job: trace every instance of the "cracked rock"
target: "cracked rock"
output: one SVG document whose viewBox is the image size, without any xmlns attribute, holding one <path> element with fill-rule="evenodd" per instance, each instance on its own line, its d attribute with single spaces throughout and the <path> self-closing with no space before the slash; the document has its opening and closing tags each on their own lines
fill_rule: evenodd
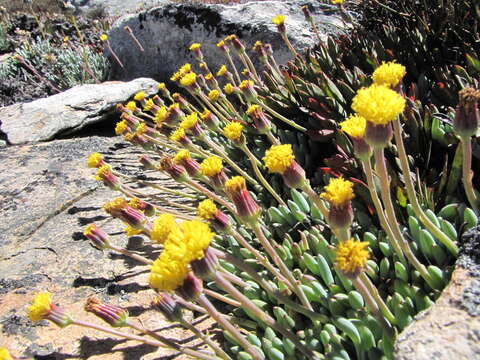
<svg viewBox="0 0 480 360">
<path fill-rule="evenodd" d="M 156 91 L 157 82 L 147 78 L 141 78 L 128 82 L 108 82 L 100 84 L 90 84 L 77 86 L 66 91 L 49 97 L 40 99 L 27 103 L 19 103 L 0 109 L 0 133 L 4 134 L 8 143 L 17 144 L 50 140 L 60 135 L 70 134 L 83 128 L 88 125 L 100 122 L 110 116 L 117 103 L 126 101 L 137 92 L 142 90 L 150 94 Z"/>
</svg>

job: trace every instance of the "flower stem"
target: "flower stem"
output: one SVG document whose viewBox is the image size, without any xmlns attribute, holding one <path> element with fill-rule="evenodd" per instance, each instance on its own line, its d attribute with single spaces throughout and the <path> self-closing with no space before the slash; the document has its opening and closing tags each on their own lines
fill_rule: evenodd
<svg viewBox="0 0 480 360">
<path fill-rule="evenodd" d="M 366 176 L 368 188 L 377 213 L 379 218 L 380 223 L 382 227 L 387 234 L 394 249 L 396 254 L 402 263 L 406 265 L 406 261 L 402 250 L 399 244 L 399 240 L 395 236 L 388 222 L 386 217 L 379 197 L 377 192 L 374 180 L 373 173 L 371 165 L 370 160 L 361 160 L 362 165 Z"/>
<path fill-rule="evenodd" d="M 255 157 L 253 153 L 251 152 L 246 144 L 241 144 L 240 148 L 247 156 L 252 166 L 254 172 L 257 178 L 262 184 L 270 193 L 277 201 L 279 204 L 287 206 L 286 205 L 286 204 L 280 196 L 271 186 L 265 178 L 261 172 L 258 166 L 258 161 Z"/>
<path fill-rule="evenodd" d="M 432 281 L 431 277 L 426 268 L 416 257 L 413 253 L 410 246 L 403 236 L 399 227 L 397 218 L 396 217 L 390 192 L 390 180 L 387 171 L 383 148 L 381 149 L 375 149 L 374 152 L 377 169 L 377 173 L 379 177 L 381 189 L 381 196 L 385 210 L 386 216 L 388 221 L 392 226 L 392 230 L 399 242 L 405 256 L 430 286 L 432 289 L 436 289 L 435 283 Z"/>
<path fill-rule="evenodd" d="M 319 321 L 324 323 L 329 321 L 328 317 L 324 315 L 308 309 L 292 300 L 273 287 L 259 275 L 257 271 L 248 264 L 241 259 L 239 259 L 227 253 L 222 253 L 217 255 L 239 268 L 246 272 L 266 291 L 280 302 L 284 304 L 292 310 L 302 314 L 313 320 Z"/>
<path fill-rule="evenodd" d="M 300 131 L 304 132 L 308 131 L 305 128 L 286 118 L 265 104 L 259 101 L 258 103 L 259 105 L 273 116 L 286 123 L 287 124 Z"/>
<path fill-rule="evenodd" d="M 239 331 L 238 329 L 231 324 L 229 320 L 225 319 L 224 317 L 214 306 L 206 297 L 203 293 L 198 297 L 197 302 L 203 307 L 204 307 L 214 320 L 232 335 L 248 353 L 252 356 L 254 360 L 264 360 L 264 358 L 246 339 Z"/>
<path fill-rule="evenodd" d="M 193 325 L 182 318 L 180 321 L 180 324 L 191 331 L 198 337 L 201 339 L 212 348 L 217 355 L 221 358 L 225 360 L 232 360 L 232 358 L 224 351 L 220 348 L 220 346 L 210 339 L 210 337 L 199 330 Z"/>
<path fill-rule="evenodd" d="M 209 289 L 203 289 L 204 293 L 209 296 L 225 303 L 231 305 L 235 307 L 240 307 L 241 305 L 238 301 L 234 300 L 216 292 Z"/>
<path fill-rule="evenodd" d="M 361 281 L 367 289 L 373 298 L 376 302 L 380 310 L 383 314 L 386 319 L 392 324 L 396 324 L 396 319 L 386 304 L 381 297 L 379 292 L 377 288 L 371 281 L 369 277 L 363 271 L 358 277 L 359 281 Z"/>
<path fill-rule="evenodd" d="M 269 327 L 277 331 L 294 343 L 297 349 L 305 355 L 314 359 L 319 359 L 312 350 L 303 345 L 300 341 L 300 339 L 289 330 L 277 323 L 272 317 L 262 310 L 224 278 L 221 274 L 217 272 L 215 278 L 216 283 L 235 298 L 239 300 L 244 307 L 249 310 Z"/>
<path fill-rule="evenodd" d="M 253 225 L 252 229 L 257 237 L 259 241 L 265 249 L 267 253 L 271 256 L 274 262 L 278 267 L 280 271 L 285 277 L 289 282 L 292 288 L 297 295 L 304 306 L 310 310 L 314 310 L 311 305 L 303 290 L 299 285 L 297 281 L 290 270 L 283 261 L 278 254 L 264 234 L 258 222 Z"/>
<path fill-rule="evenodd" d="M 462 178 L 465 191 L 469 202 L 473 210 L 478 217 L 479 213 L 479 209 L 478 204 L 479 203 L 472 184 L 473 173 L 471 169 L 472 163 L 472 148 L 470 138 L 465 137 L 461 136 L 460 139 L 462 147 Z"/>
<path fill-rule="evenodd" d="M 127 324 L 130 327 L 142 333 L 144 333 L 156 339 L 170 347 L 178 351 L 183 354 L 193 356 L 200 359 L 209 360 L 216 360 L 212 355 L 206 354 L 203 352 L 193 350 L 182 346 L 160 335 L 153 331 L 144 328 L 136 324 L 131 321 L 128 321 Z"/>
<path fill-rule="evenodd" d="M 224 206 L 230 213 L 235 214 L 236 214 L 235 208 L 227 201 L 223 199 L 219 196 L 202 185 L 192 180 L 188 180 L 187 179 L 186 184 L 190 185 L 192 188 L 201 193 L 212 199 L 218 203 Z"/>
<path fill-rule="evenodd" d="M 110 245 L 109 248 L 110 249 L 121 254 L 131 258 L 139 262 L 148 265 L 152 265 L 153 261 L 142 256 L 134 253 L 125 249 Z"/>
<path fill-rule="evenodd" d="M 429 219 L 421 207 L 418 201 L 413 183 L 410 175 L 410 171 L 408 163 L 407 156 L 401 133 L 401 125 L 398 118 L 393 121 L 394 135 L 398 150 L 399 158 L 408 197 L 411 204 L 416 215 L 427 229 L 441 242 L 442 242 L 454 256 L 458 256 L 458 248 L 454 242 Z M 471 149 L 470 151 L 470 160 L 471 158 Z M 466 192 L 467 190 L 467 186 L 465 186 Z M 465 173 L 465 167 L 464 169 L 464 175 Z"/>
</svg>

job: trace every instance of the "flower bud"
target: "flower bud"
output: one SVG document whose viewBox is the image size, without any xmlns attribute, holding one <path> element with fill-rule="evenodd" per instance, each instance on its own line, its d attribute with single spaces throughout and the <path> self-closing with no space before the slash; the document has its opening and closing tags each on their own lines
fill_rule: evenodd
<svg viewBox="0 0 480 360">
<path fill-rule="evenodd" d="M 176 293 L 180 296 L 187 301 L 193 301 L 199 297 L 203 290 L 203 284 L 202 280 L 191 273 L 189 273 L 184 280 L 182 285 L 176 289 Z"/>
<path fill-rule="evenodd" d="M 236 176 L 226 181 L 225 185 L 225 189 L 227 193 L 233 202 L 236 207 L 239 218 L 248 224 L 253 223 L 257 221 L 261 213 L 261 207 L 254 201 L 246 187 L 246 183 L 244 178 L 240 176 Z"/>
<path fill-rule="evenodd" d="M 459 93 L 459 102 L 456 109 L 455 117 L 453 121 L 454 130 L 459 136 L 469 138 L 477 133 L 480 123 L 480 118 L 478 108 L 478 101 L 480 98 L 480 91 L 472 88 L 464 88 Z"/>
<path fill-rule="evenodd" d="M 129 315 L 128 311 L 120 307 L 104 303 L 103 303 L 97 298 L 91 295 L 87 300 L 85 307 L 85 311 L 90 312 L 94 314 L 106 322 L 113 327 L 121 327 L 128 326 L 128 321 Z"/>
<path fill-rule="evenodd" d="M 183 318 L 182 309 L 180 305 L 167 293 L 162 292 L 157 295 L 154 299 L 151 304 L 153 308 L 159 311 L 164 315 L 166 319 L 172 322 L 180 322 Z"/>
<path fill-rule="evenodd" d="M 161 158 L 160 163 L 160 168 L 161 170 L 166 172 L 175 180 L 179 182 L 183 182 L 187 180 L 188 179 L 188 175 L 184 167 L 178 165 L 174 163 L 172 159 L 169 157 L 165 156 Z"/>
<path fill-rule="evenodd" d="M 93 245 L 94 246 L 100 250 L 110 248 L 109 237 L 103 230 L 99 228 L 94 224 L 91 224 L 86 227 L 84 231 L 84 235 L 90 240 Z"/>
<path fill-rule="evenodd" d="M 217 257 L 213 251 L 209 246 L 204 253 L 204 257 L 200 259 L 191 261 L 190 264 L 191 268 L 195 275 L 202 279 L 207 280 L 211 279 L 214 275 L 216 271 L 218 265 L 218 261 Z"/>
</svg>

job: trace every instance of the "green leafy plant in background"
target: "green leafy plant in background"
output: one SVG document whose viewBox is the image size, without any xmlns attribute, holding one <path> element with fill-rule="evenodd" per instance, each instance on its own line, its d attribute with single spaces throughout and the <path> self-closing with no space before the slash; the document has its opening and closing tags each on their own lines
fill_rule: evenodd
<svg viewBox="0 0 480 360">
<path fill-rule="evenodd" d="M 85 308 L 107 322 L 110 327 L 79 320 L 54 303 L 49 292 L 38 293 L 28 311 L 31 321 L 47 319 L 61 327 L 78 325 L 158 347 L 166 345 L 184 354 L 203 359 L 393 359 L 393 345 L 397 334 L 411 322 L 417 313 L 431 306 L 449 280 L 458 251 L 457 239 L 478 224 L 478 194 L 472 181 L 472 142 L 479 128 L 479 91 L 467 86 L 459 92 L 458 107 L 447 114 L 452 121 L 443 141 L 460 146 L 462 158 L 456 160 L 465 193 L 455 192 L 459 202 L 449 203 L 438 210 L 428 208 L 432 196 L 421 180 L 412 176 L 416 165 L 410 155 L 411 118 L 418 120 L 417 127 L 425 132 L 427 114 L 437 117 L 435 108 L 405 94 L 404 81 L 409 71 L 399 62 L 376 63 L 368 73 L 355 67 L 350 70 L 337 61 L 332 49 L 338 46 L 333 40 L 301 57 L 289 42 L 284 15 L 272 19 L 295 58 L 286 72 L 280 69 L 268 44 L 256 43 L 253 49 L 265 69 L 259 74 L 241 41 L 234 34 L 216 44 L 227 65 L 213 70 L 205 63 L 200 43 L 191 46 L 197 65 L 185 64 L 170 79 L 184 89 L 184 94 L 171 93 L 163 82 L 150 98 L 140 91 L 128 104 L 118 104 L 120 119 L 114 131 L 145 151 L 139 158 L 145 176 L 131 176 L 121 166 L 113 168 L 99 152 L 89 156 L 88 166 L 97 169 L 97 179 L 121 195 L 103 206 L 106 212 L 125 226 L 126 236 L 140 235 L 161 251 L 157 259 L 117 246 L 101 228 L 91 223 L 83 233 L 97 248 L 126 255 L 150 270 L 149 284 L 156 293 L 151 305 L 153 317 L 157 311 L 191 331 L 209 346 L 205 349 L 191 348 L 144 327 L 121 307 L 89 297 Z M 181 315 L 184 308 L 210 315 L 224 330 L 225 342 L 218 344 Z M 312 140 L 323 141 L 326 157 L 339 152 L 343 155 L 311 182 L 301 163 L 313 168 L 320 153 L 305 155 Z M 175 190 L 145 179 L 159 171 L 167 175 L 184 187 Z M 176 194 L 178 201 L 163 201 L 164 193 Z M 338 78 L 327 75 L 327 65 L 338 72 Z M 244 66 L 243 70 L 234 67 L 234 57 Z"/>
</svg>

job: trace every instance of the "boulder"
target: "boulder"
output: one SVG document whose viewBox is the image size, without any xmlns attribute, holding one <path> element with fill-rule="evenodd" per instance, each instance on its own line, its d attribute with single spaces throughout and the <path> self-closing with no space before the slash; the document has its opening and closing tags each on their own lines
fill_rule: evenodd
<svg viewBox="0 0 480 360">
<path fill-rule="evenodd" d="M 184 339 L 185 344 L 196 345 L 191 333 L 172 326 L 161 314 L 148 308 L 155 293 L 148 288 L 148 269 L 132 260 L 94 249 L 82 234 L 88 224 L 95 223 L 106 231 L 117 246 L 126 246 L 144 256 L 154 259 L 160 249 L 147 245 L 143 246 L 140 237 L 128 237 L 120 231 L 124 226 L 117 220 L 113 220 L 100 208 L 105 202 L 119 195 L 93 179 L 94 169 L 88 169 L 85 164 L 86 157 L 93 151 L 101 152 L 115 169 L 135 175 L 134 165 L 137 161 L 138 150 L 116 138 L 86 137 L 51 141 L 37 144 L 7 147 L 0 152 L 0 160 L 3 169 L 0 174 L 0 210 L 3 220 L 0 225 L 0 346 L 7 346 L 14 355 L 47 359 L 95 358 L 109 360 L 171 358 L 178 352 L 166 348 L 158 349 L 85 328 L 70 326 L 62 330 L 45 321 L 33 325 L 26 316 L 26 308 L 35 292 L 49 290 L 53 295 L 53 300 L 77 319 L 102 324 L 101 320 L 83 310 L 86 298 L 92 294 L 104 301 L 127 308 L 132 316 L 140 318 L 145 326 L 152 329 L 162 329 L 161 334 L 170 339 Z M 166 187 L 177 187 L 176 183 L 156 174 L 148 175 Z M 199 328 L 212 328 L 212 321 L 199 317 Z M 192 314 L 187 312 L 187 318 L 191 319 Z"/>
<path fill-rule="evenodd" d="M 227 5 L 195 4 L 168 2 L 161 6 L 121 18 L 114 24 L 109 33 L 111 47 L 123 63 L 123 68 L 112 58 L 112 78 L 126 80 L 142 76 L 151 77 L 164 82 L 184 63 L 195 63 L 192 53 L 188 48 L 193 43 L 201 43 L 204 56 L 212 71 L 216 71 L 226 60 L 216 47 L 218 41 L 231 34 L 235 34 L 243 41 L 249 52 L 256 40 L 272 44 L 278 63 L 284 63 L 292 57 L 272 21 L 273 17 L 279 14 L 287 15 L 286 25 L 289 38 L 295 48 L 299 51 L 315 44 L 316 39 L 301 10 L 301 5 L 309 4 L 323 38 L 345 27 L 334 6 L 309 0 L 304 2 L 290 1 L 261 1 Z M 125 29 L 128 25 L 144 49 L 143 53 L 132 37 L 128 35 Z"/>
<path fill-rule="evenodd" d="M 100 122 L 110 116 L 117 103 L 126 101 L 137 92 L 142 90 L 150 94 L 156 91 L 158 83 L 152 79 L 141 78 L 127 82 L 108 82 L 100 84 L 90 84 L 77 86 L 66 91 L 49 97 L 40 99 L 27 103 L 20 103 L 0 108 L 0 130 L 9 144 L 21 144 L 31 142 L 50 140 L 60 135 L 65 135 L 79 130 L 88 125 Z"/>
<path fill-rule="evenodd" d="M 399 335 L 395 348 L 395 360 L 449 360 L 454 359 L 463 360 L 480 359 L 480 226 L 479 226 L 463 235 L 461 247 L 461 254 L 458 260 L 450 282 L 432 307 L 417 315 L 414 321 Z"/>
</svg>

